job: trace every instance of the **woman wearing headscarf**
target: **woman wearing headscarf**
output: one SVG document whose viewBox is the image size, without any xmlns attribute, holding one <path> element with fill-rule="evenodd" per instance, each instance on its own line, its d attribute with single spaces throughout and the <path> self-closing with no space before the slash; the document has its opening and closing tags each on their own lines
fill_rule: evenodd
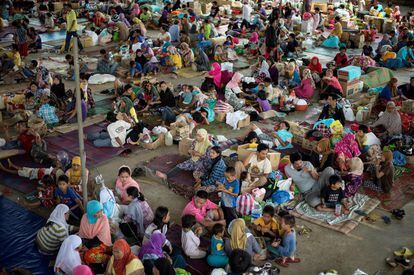
<svg viewBox="0 0 414 275">
<path fill-rule="evenodd" d="M 208 132 L 204 129 L 199 129 L 196 134 L 195 140 L 193 142 L 189 151 L 191 158 L 177 165 L 178 169 L 189 171 L 194 171 L 195 178 L 200 178 L 200 176 L 204 174 L 208 168 L 210 164 L 210 157 L 209 150 L 211 146 L 211 141 L 210 143 Z"/>
<path fill-rule="evenodd" d="M 324 42 L 323 40 L 322 46 L 330 48 L 339 48 L 340 39 L 342 36 L 343 31 L 339 16 L 336 16 L 335 19 L 334 29 L 329 36 Z"/>
<path fill-rule="evenodd" d="M 380 93 L 379 98 L 385 103 L 390 102 L 388 101 L 398 100 L 398 99 L 400 96 L 400 92 L 398 89 L 398 79 L 394 77 L 392 78 L 391 78 L 388 84 L 384 87 Z"/>
<path fill-rule="evenodd" d="M 210 63 L 209 59 L 207 55 L 203 50 L 202 48 L 198 48 L 198 53 L 195 60 L 196 67 L 197 71 L 208 71 L 210 68 Z"/>
<path fill-rule="evenodd" d="M 146 38 L 147 30 L 144 23 L 139 19 L 136 16 L 133 20 L 134 25 L 133 28 L 139 29 L 142 36 Z"/>
<path fill-rule="evenodd" d="M 51 98 L 56 104 L 60 109 L 65 109 L 67 97 L 65 86 L 60 75 L 55 75 L 53 78 L 53 83 L 51 87 Z"/>
<path fill-rule="evenodd" d="M 302 78 L 301 85 L 295 88 L 294 89 L 296 96 L 300 98 L 310 99 L 313 97 L 315 90 L 315 85 L 310 69 L 304 69 Z"/>
<path fill-rule="evenodd" d="M 118 104 L 120 113 L 124 113 L 131 117 L 134 121 L 136 124 L 139 121 L 136 113 L 134 105 L 132 101 L 129 97 L 125 96 L 122 96 Z"/>
<path fill-rule="evenodd" d="M 131 170 L 129 166 L 123 165 L 118 170 L 118 176 L 116 181 L 115 188 L 117 194 L 120 195 L 121 199 L 122 202 L 125 203 L 128 195 L 127 194 L 126 190 L 130 187 L 136 187 L 140 192 L 140 188 L 139 185 L 131 176 Z"/>
<path fill-rule="evenodd" d="M 242 79 L 242 75 L 238 72 L 235 72 L 232 78 L 225 88 L 225 98 L 227 103 L 231 105 L 234 109 L 236 111 L 241 109 L 245 104 L 245 100 L 241 98 L 239 98 L 239 95 L 244 94 L 239 86 Z"/>
<path fill-rule="evenodd" d="M 257 32 L 253 32 L 250 38 L 249 39 L 249 44 L 250 54 L 254 56 L 258 54 L 259 50 L 259 36 Z"/>
<path fill-rule="evenodd" d="M 135 3 L 132 7 L 131 13 L 130 14 L 131 18 L 133 18 L 139 16 L 141 12 L 140 7 L 141 6 L 137 3 Z"/>
<path fill-rule="evenodd" d="M 233 250 L 238 249 L 244 250 L 252 256 L 252 257 L 257 259 L 262 250 L 260 246 L 253 235 L 246 229 L 246 225 L 244 219 L 235 219 L 229 224 L 228 230 L 230 234 L 230 238 L 225 240 L 225 250 L 228 256 Z"/>
<path fill-rule="evenodd" d="M 342 177 L 344 179 L 345 183 L 345 197 L 348 198 L 353 197 L 357 192 L 363 182 L 363 175 L 364 165 L 362 161 L 359 157 L 354 157 L 352 158 L 347 160 L 347 166 L 349 167 L 349 171 Z"/>
<path fill-rule="evenodd" d="M 121 22 L 125 23 L 125 24 L 127 27 L 128 28 L 132 27 L 131 26 L 131 25 L 127 18 L 126 18 L 124 13 L 120 13 L 119 16 L 120 23 Z"/>
<path fill-rule="evenodd" d="M 129 245 L 124 239 L 120 239 L 114 242 L 113 250 L 113 255 L 109 260 L 105 274 L 108 275 L 137 275 L 144 274 L 144 267 L 139 259 L 133 254 Z"/>
<path fill-rule="evenodd" d="M 156 233 L 153 233 L 148 241 L 144 242 L 139 252 L 138 256 L 142 261 L 144 265 L 145 269 L 145 274 L 152 274 L 152 272 L 153 262 L 159 258 L 164 258 L 165 256 L 163 250 L 163 248 L 166 238 L 162 233 L 154 232 Z"/>
<path fill-rule="evenodd" d="M 94 275 L 94 274 L 90 267 L 86 265 L 80 265 L 76 267 L 75 267 L 73 271 L 73 275 Z"/>
<path fill-rule="evenodd" d="M 211 67 L 212 67 L 210 71 L 208 73 L 208 77 L 212 78 L 215 86 L 216 86 L 216 89 L 220 89 L 221 87 L 221 83 L 222 73 L 220 64 L 216 62 L 214 62 Z"/>
<path fill-rule="evenodd" d="M 103 213 L 103 205 L 98 201 L 92 200 L 87 203 L 87 212 L 83 216 L 80 224 L 79 235 L 82 239 L 85 247 L 88 249 L 84 255 L 84 262 L 89 265 L 93 265 L 97 272 L 102 272 L 103 267 L 108 262 L 109 258 L 108 254 L 111 246 L 112 246 L 110 227 L 108 219 Z"/>
<path fill-rule="evenodd" d="M 374 130 L 374 131 L 376 135 L 386 139 L 387 137 L 391 137 L 395 135 L 401 134 L 402 130 L 402 126 L 401 119 L 400 115 L 396 109 L 395 103 L 393 101 L 389 101 L 387 104 L 386 109 L 376 122 L 375 122 L 370 126 L 373 128 L 380 126 L 382 126 L 385 130 L 379 129 Z"/>
<path fill-rule="evenodd" d="M 62 245 L 59 250 L 54 267 L 54 271 L 56 274 L 61 273 L 70 275 L 74 274 L 73 272 L 76 267 L 82 264 L 81 258 L 79 252 L 82 246 L 82 241 L 80 237 L 76 235 L 70 235 L 63 241 Z"/>
<path fill-rule="evenodd" d="M 181 43 L 180 48 L 181 46 L 181 55 L 183 62 L 184 67 L 192 67 L 192 66 L 194 62 L 194 54 L 192 50 L 187 43 Z"/>
<path fill-rule="evenodd" d="M 322 69 L 322 65 L 319 60 L 320 59 L 316 56 L 313 56 L 311 60 L 309 66 L 308 64 L 308 69 L 311 71 L 312 75 L 313 78 L 316 83 L 319 83 L 321 79 Z"/>
<path fill-rule="evenodd" d="M 100 11 L 96 11 L 94 15 L 93 21 L 96 27 L 100 28 L 103 27 L 107 20 L 105 15 L 101 12 Z"/>
<path fill-rule="evenodd" d="M 395 171 L 393 163 L 393 153 L 390 151 L 386 151 L 382 153 L 382 158 L 376 160 L 375 171 L 375 183 L 381 188 L 383 192 L 388 194 L 391 190 L 394 182 L 394 173 Z"/>
<path fill-rule="evenodd" d="M 35 241 L 40 251 L 45 254 L 55 254 L 58 250 L 61 244 L 69 235 L 69 233 L 75 231 L 76 227 L 66 224 L 69 217 L 69 207 L 64 204 L 58 204 L 51 214 L 44 227 L 41 228 L 38 232 Z"/>
<path fill-rule="evenodd" d="M 330 142 L 329 138 L 322 138 L 316 145 L 314 150 L 311 154 L 311 163 L 316 167 L 318 171 L 322 171 L 326 168 L 328 167 L 332 167 L 334 163 L 334 155 L 332 151 L 330 146 Z"/>
</svg>

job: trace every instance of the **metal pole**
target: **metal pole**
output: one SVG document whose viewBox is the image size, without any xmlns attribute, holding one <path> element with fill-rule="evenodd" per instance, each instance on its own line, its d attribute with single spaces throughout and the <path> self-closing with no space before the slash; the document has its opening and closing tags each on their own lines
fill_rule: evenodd
<svg viewBox="0 0 414 275">
<path fill-rule="evenodd" d="M 83 203 L 85 208 L 88 201 L 88 193 L 87 186 L 88 180 L 86 176 L 86 153 L 84 147 L 84 135 L 83 131 L 82 110 L 80 84 L 79 62 L 78 39 L 77 37 L 72 37 L 73 49 L 74 66 L 75 80 L 76 104 L 77 114 L 78 132 L 79 146 L 79 153 L 81 160 L 82 189 L 83 197 Z"/>
</svg>

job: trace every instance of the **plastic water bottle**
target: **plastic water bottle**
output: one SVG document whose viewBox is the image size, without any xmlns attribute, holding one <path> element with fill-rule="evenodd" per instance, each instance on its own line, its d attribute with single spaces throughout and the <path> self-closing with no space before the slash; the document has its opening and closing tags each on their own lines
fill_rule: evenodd
<svg viewBox="0 0 414 275">
<path fill-rule="evenodd" d="M 341 215 L 341 211 L 342 205 L 339 203 L 338 202 L 335 206 L 335 216 L 337 216 L 337 217 Z"/>
</svg>

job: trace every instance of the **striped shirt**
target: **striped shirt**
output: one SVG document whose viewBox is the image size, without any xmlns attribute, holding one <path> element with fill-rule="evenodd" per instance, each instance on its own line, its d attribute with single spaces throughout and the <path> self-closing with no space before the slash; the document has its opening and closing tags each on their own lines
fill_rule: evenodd
<svg viewBox="0 0 414 275">
<path fill-rule="evenodd" d="M 37 234 L 36 242 L 40 250 L 47 253 L 56 253 L 59 249 L 61 244 L 68 236 L 66 232 L 65 228 L 60 225 L 53 222 L 50 222 L 40 229 Z M 74 227 L 69 225 L 69 226 L 69 233 Z"/>
</svg>

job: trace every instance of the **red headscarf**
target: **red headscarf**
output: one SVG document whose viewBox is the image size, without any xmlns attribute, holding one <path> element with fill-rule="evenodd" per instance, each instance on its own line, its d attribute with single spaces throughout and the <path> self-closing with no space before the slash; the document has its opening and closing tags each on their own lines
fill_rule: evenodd
<svg viewBox="0 0 414 275">
<path fill-rule="evenodd" d="M 310 64 L 309 63 L 308 67 L 311 71 L 312 72 L 322 73 L 322 66 L 320 62 L 318 57 L 314 56 L 315 57 L 312 57 Z M 314 60 L 317 60 L 317 64 L 315 66 L 313 63 Z"/>
<path fill-rule="evenodd" d="M 130 247 L 127 242 L 123 239 L 118 239 L 120 240 L 115 241 L 112 249 L 116 249 L 122 251 L 123 255 L 122 259 L 118 260 L 114 258 L 113 267 L 116 275 L 126 275 L 126 265 L 130 263 L 133 259 L 137 258 L 132 252 Z"/>
</svg>

